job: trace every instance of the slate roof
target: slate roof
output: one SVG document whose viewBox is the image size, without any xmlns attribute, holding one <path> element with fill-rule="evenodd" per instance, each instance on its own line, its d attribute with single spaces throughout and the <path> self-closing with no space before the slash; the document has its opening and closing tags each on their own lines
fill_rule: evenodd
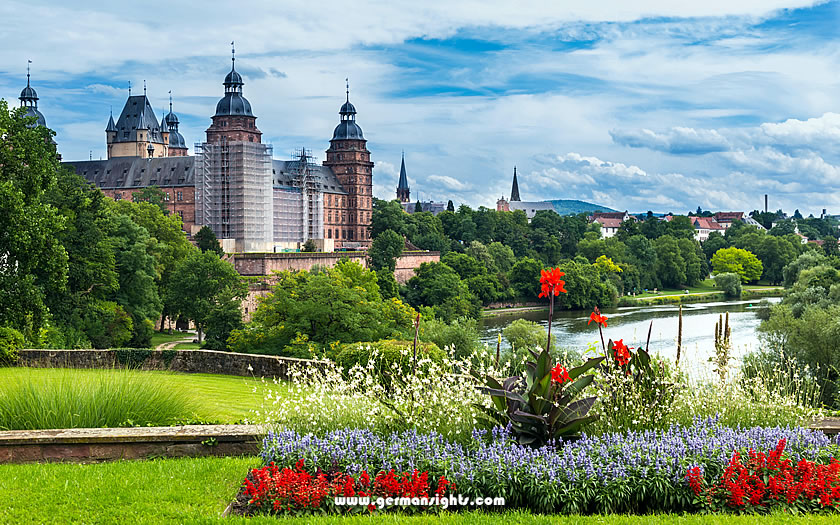
<svg viewBox="0 0 840 525">
<path fill-rule="evenodd" d="M 410 189 L 407 181 L 407 176 L 405 166 L 405 161 L 403 156 L 401 164 L 399 179 L 398 185 L 397 189 Z"/>
<path fill-rule="evenodd" d="M 316 178 L 316 183 L 319 190 L 323 192 L 346 195 L 347 193 L 330 167 L 321 165 L 310 165 L 311 172 Z M 294 173 L 300 161 L 296 160 L 277 160 L 272 160 L 273 182 L 273 186 L 284 186 L 289 187 L 293 186 L 293 181 Z"/>
<path fill-rule="evenodd" d="M 189 156 L 182 157 L 164 157 L 151 159 L 136 157 L 117 157 L 107 160 L 83 161 L 69 161 L 62 164 L 74 167 L 77 174 L 83 177 L 89 182 L 102 189 L 136 188 L 149 186 L 172 187 L 195 186 L 195 157 Z"/>
<path fill-rule="evenodd" d="M 622 219 L 610 218 L 597 218 L 592 221 L 599 223 L 602 227 L 607 228 L 619 228 L 623 221 Z"/>
<path fill-rule="evenodd" d="M 137 142 L 137 129 L 148 130 L 149 135 L 153 143 L 163 144 L 163 138 L 161 133 L 160 126 L 148 98 L 144 95 L 135 95 L 128 98 L 116 124 L 117 132 L 115 142 Z"/>
</svg>

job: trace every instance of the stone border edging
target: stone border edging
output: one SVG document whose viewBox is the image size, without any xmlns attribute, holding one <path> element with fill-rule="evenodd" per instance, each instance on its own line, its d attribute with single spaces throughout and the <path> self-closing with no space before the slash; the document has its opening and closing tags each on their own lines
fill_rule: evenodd
<svg viewBox="0 0 840 525">
<path fill-rule="evenodd" d="M 151 457 L 183 457 L 253 455 L 258 453 L 264 432 L 257 425 L 185 425 L 172 427 L 89 428 L 78 429 L 34 430 L 0 431 L 0 464 L 53 461 L 100 461 L 122 459 L 137 459 Z"/>
<path fill-rule="evenodd" d="M 324 362 L 320 361 L 256 354 L 250 354 L 208 350 L 177 350 L 174 355 L 150 349 L 141 349 L 138 355 L 148 350 L 148 356 L 133 368 L 143 370 L 153 370 L 189 373 L 204 373 L 273 378 L 288 380 L 288 369 L 290 365 L 302 365 L 318 367 L 324 366 Z M 123 368 L 127 366 L 119 361 L 116 350 L 76 349 L 23 349 L 18 352 L 19 357 L 14 366 L 40 368 L 91 368 L 96 369 Z"/>
</svg>

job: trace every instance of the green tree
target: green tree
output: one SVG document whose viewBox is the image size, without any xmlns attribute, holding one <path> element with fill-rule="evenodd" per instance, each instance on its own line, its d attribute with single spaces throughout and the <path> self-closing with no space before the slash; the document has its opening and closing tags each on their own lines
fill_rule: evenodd
<svg viewBox="0 0 840 525">
<path fill-rule="evenodd" d="M 228 350 L 227 342 L 231 334 L 236 330 L 241 330 L 244 326 L 242 319 L 241 299 L 234 297 L 220 296 L 217 304 L 211 307 L 206 319 L 206 335 L 203 348 L 214 350 Z"/>
<path fill-rule="evenodd" d="M 403 237 L 398 233 L 392 230 L 386 230 L 378 235 L 372 243 L 367 255 L 369 267 L 374 271 L 387 270 L 393 273 L 396 267 L 396 260 L 402 255 L 405 244 Z"/>
<path fill-rule="evenodd" d="M 715 284 L 728 298 L 740 298 L 742 291 L 742 285 L 740 275 L 733 273 L 722 273 L 715 276 Z"/>
<path fill-rule="evenodd" d="M 703 254 L 698 243 L 692 238 L 679 238 L 677 241 L 680 248 L 680 254 L 685 262 L 685 284 L 690 286 L 699 283 L 708 274 L 704 272 L 704 266 Z"/>
<path fill-rule="evenodd" d="M 111 225 L 110 240 L 115 256 L 115 267 L 118 277 L 119 288 L 112 294 L 113 300 L 123 308 L 131 317 L 134 330 L 132 346 L 142 347 L 150 345 L 150 335 L 144 321 L 157 319 L 161 315 L 162 305 L 156 282 L 157 274 L 155 257 L 151 254 L 155 242 L 149 235 L 148 231 L 134 222 L 126 215 L 116 214 Z"/>
<path fill-rule="evenodd" d="M 450 252 L 441 258 L 441 262 L 445 264 L 454 270 L 462 280 L 466 280 L 470 278 L 486 274 L 486 269 L 483 264 L 473 257 L 465 253 L 458 253 Z"/>
<path fill-rule="evenodd" d="M 499 272 L 508 273 L 515 263 L 516 259 L 513 250 L 509 247 L 504 245 L 500 242 L 496 241 L 487 246 L 487 251 L 492 258 L 495 266 Z"/>
<path fill-rule="evenodd" d="M 640 227 L 636 220 L 631 218 L 623 221 L 620 225 L 616 233 L 615 237 L 619 239 L 620 241 L 625 242 L 631 237 L 642 234 Z"/>
<path fill-rule="evenodd" d="M 213 230 L 207 226 L 202 226 L 194 236 L 198 249 L 202 252 L 213 251 L 220 257 L 224 256 L 224 252 Z"/>
<path fill-rule="evenodd" d="M 414 310 L 397 299 L 383 300 L 379 292 L 376 273 L 344 258 L 336 266 L 317 273 L 303 271 L 278 273 L 271 293 L 262 300 L 248 326 L 231 334 L 229 344 L 234 351 L 283 354 L 285 348 L 297 341 L 309 341 L 322 346 L 334 343 L 349 343 L 407 337 L 416 314 Z"/>
<path fill-rule="evenodd" d="M 149 186 L 136 191 L 132 195 L 132 202 L 146 202 L 158 207 L 164 215 L 169 215 L 169 211 L 166 204 L 166 193 L 156 186 Z"/>
<path fill-rule="evenodd" d="M 728 241 L 718 232 L 711 232 L 706 240 L 702 244 L 702 248 L 707 261 L 711 261 L 712 256 L 720 249 L 729 247 Z"/>
<path fill-rule="evenodd" d="M 52 139 L 53 133 L 42 126 L 30 127 L 32 120 L 24 118 L 25 108 L 17 108 L 10 113 L 6 100 L 0 99 L 0 326 L 9 326 L 21 331 L 30 342 L 47 321 L 48 313 L 45 297 L 49 294 L 64 291 L 67 279 L 67 254 L 57 237 L 65 226 L 65 220 L 55 208 L 44 202 L 44 195 L 56 182 L 59 165 Z"/>
<path fill-rule="evenodd" d="M 558 267 L 565 273 L 565 288 L 568 293 L 561 293 L 557 298 L 560 306 L 569 309 L 590 309 L 596 307 L 611 307 L 617 302 L 618 293 L 614 285 L 610 282 L 605 280 L 597 268 L 580 255 L 573 260 L 565 262 Z"/>
<path fill-rule="evenodd" d="M 538 352 L 543 348 L 545 348 L 548 337 L 547 330 L 537 323 L 523 319 L 516 319 L 502 330 L 502 335 L 511 347 L 510 353 L 508 359 L 518 366 L 525 359 L 531 360 L 532 356 L 529 351 L 534 351 Z M 555 340 L 553 336 L 549 346 L 551 351 L 555 350 L 554 346 Z"/>
<path fill-rule="evenodd" d="M 762 278 L 773 284 L 779 284 L 783 281 L 784 277 L 783 271 L 785 266 L 795 260 L 798 255 L 797 247 L 791 244 L 787 238 L 769 235 L 765 235 L 761 240 L 756 249 L 755 254 L 762 263 L 763 267 L 763 273 Z"/>
<path fill-rule="evenodd" d="M 300 251 L 305 252 L 316 252 L 317 250 L 317 246 L 313 239 L 307 239 L 303 246 L 302 250 Z"/>
<path fill-rule="evenodd" d="M 533 301 L 537 300 L 540 289 L 540 278 L 542 266 L 539 262 L 532 258 L 528 257 L 523 257 L 514 264 L 510 271 L 509 276 L 510 284 L 514 291 L 516 296 L 526 301 Z"/>
<path fill-rule="evenodd" d="M 673 216 L 665 228 L 665 234 L 670 235 L 675 238 L 680 239 L 694 239 L 695 229 L 692 220 L 686 216 Z"/>
<path fill-rule="evenodd" d="M 656 272 L 663 285 L 667 287 L 676 288 L 686 282 L 686 265 L 685 260 L 682 255 L 679 244 L 675 238 L 669 235 L 664 235 L 654 240 L 653 244 L 657 254 L 657 259 Z"/>
<path fill-rule="evenodd" d="M 466 249 L 466 254 L 480 262 L 486 269 L 487 273 L 494 274 L 499 272 L 494 259 L 486 245 L 479 241 L 475 241 Z M 510 251 L 512 257 L 512 250 L 511 252 Z"/>
<path fill-rule="evenodd" d="M 469 290 L 467 286 L 453 269 L 444 263 L 423 263 L 415 271 L 415 276 L 410 279 L 407 284 L 407 300 L 415 307 L 428 306 L 433 308 L 438 317 L 446 321 L 451 321 L 459 317 L 477 317 L 480 313 L 480 308 L 477 300 Z"/>
<path fill-rule="evenodd" d="M 626 240 L 627 254 L 627 258 L 632 265 L 639 269 L 639 290 L 657 288 L 660 284 L 657 274 L 658 256 L 652 241 L 643 235 L 635 235 Z M 631 289 L 626 289 L 626 291 L 634 291 Z"/>
<path fill-rule="evenodd" d="M 754 254 L 746 250 L 732 247 L 719 250 L 712 258 L 713 273 L 716 275 L 722 273 L 734 273 L 739 275 L 744 283 L 756 281 L 761 277 L 763 270 L 763 265 Z"/>
<path fill-rule="evenodd" d="M 447 204 L 446 212 L 447 211 L 452 212 L 456 211 L 455 210 L 454 204 L 452 200 L 449 200 Z"/>
<path fill-rule="evenodd" d="M 197 325 L 199 342 L 203 341 L 203 332 L 215 308 L 223 309 L 212 315 L 220 315 L 231 307 L 229 303 L 234 303 L 238 309 L 241 301 L 247 294 L 247 287 L 231 264 L 220 259 L 216 253 L 211 251 L 201 253 L 196 251 L 180 263 L 176 269 L 173 278 L 173 284 L 170 288 L 168 301 L 174 313 L 193 321 Z"/>
<path fill-rule="evenodd" d="M 375 239 L 379 234 L 387 230 L 391 230 L 403 235 L 406 233 L 406 219 L 407 215 L 397 200 L 387 201 L 374 198 L 370 224 L 371 238 Z"/>
</svg>

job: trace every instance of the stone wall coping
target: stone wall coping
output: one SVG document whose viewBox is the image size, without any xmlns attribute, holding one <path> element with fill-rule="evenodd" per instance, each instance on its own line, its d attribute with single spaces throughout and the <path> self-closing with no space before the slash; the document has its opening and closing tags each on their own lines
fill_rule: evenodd
<svg viewBox="0 0 840 525">
<path fill-rule="evenodd" d="M 324 362 L 324 360 L 306 359 L 274 355 L 260 354 L 243 353 L 202 349 L 178 349 L 177 352 L 182 353 L 211 354 L 240 357 L 245 358 L 262 358 L 273 359 L 282 362 L 290 362 L 299 364 Z M 72 352 L 110 352 L 116 349 L 48 349 L 26 348 L 20 351 L 33 352 L 57 353 Z M 135 350 L 149 350 L 153 352 L 160 352 L 154 349 L 141 349 Z"/>
<path fill-rule="evenodd" d="M 91 443 L 156 443 L 199 442 L 212 438 L 219 442 L 260 441 L 265 433 L 259 425 L 183 425 L 170 427 L 87 428 L 71 429 L 0 431 L 0 446 L 25 445 L 74 444 Z"/>
<path fill-rule="evenodd" d="M 257 252 L 235 253 L 233 257 L 239 259 L 278 259 L 301 258 L 331 258 L 340 257 L 357 258 L 366 256 L 367 252 L 362 251 L 350 252 L 337 252 L 269 252 L 263 253 Z M 440 255 L 439 251 L 421 251 L 403 251 L 401 256 L 410 255 L 427 255 L 431 256 Z"/>
</svg>

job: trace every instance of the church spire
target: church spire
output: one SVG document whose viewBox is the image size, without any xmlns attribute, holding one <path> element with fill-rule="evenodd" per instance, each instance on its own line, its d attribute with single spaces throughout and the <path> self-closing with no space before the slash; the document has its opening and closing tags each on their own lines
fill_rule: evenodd
<svg viewBox="0 0 840 525">
<path fill-rule="evenodd" d="M 403 151 L 402 157 L 399 180 L 397 190 L 397 199 L 401 202 L 410 202 L 410 189 L 407 181 L 407 177 L 405 165 L 405 157 Z"/>
<path fill-rule="evenodd" d="M 510 200 L 511 202 L 516 201 L 521 201 L 520 196 L 518 184 L 516 166 L 514 166 L 513 180 L 511 193 Z"/>
</svg>

